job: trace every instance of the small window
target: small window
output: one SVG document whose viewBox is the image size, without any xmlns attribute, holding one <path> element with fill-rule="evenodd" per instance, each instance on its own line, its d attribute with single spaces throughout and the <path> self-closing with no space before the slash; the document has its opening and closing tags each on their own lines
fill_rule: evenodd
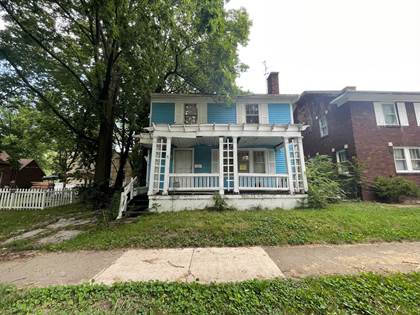
<svg viewBox="0 0 420 315">
<path fill-rule="evenodd" d="M 327 119 L 325 115 L 323 117 L 322 115 L 319 119 L 320 136 L 323 137 L 328 136 L 328 128 Z"/>
<path fill-rule="evenodd" d="M 249 155 L 249 151 L 238 151 L 238 172 L 241 173 L 250 173 Z"/>
<path fill-rule="evenodd" d="M 184 111 L 184 124 L 197 124 L 198 119 L 197 118 L 197 104 L 185 104 Z"/>
<path fill-rule="evenodd" d="M 397 111 L 396 104 L 394 103 L 383 103 L 382 106 L 383 113 L 386 126 L 387 125 L 399 125 L 398 113 Z"/>
<path fill-rule="evenodd" d="M 259 122 L 259 109 L 258 104 L 246 104 L 246 123 L 254 124 L 258 124 Z"/>
<path fill-rule="evenodd" d="M 349 161 L 348 157 L 347 150 L 341 150 L 336 153 L 336 157 L 338 169 L 339 174 L 348 174 L 349 172 Z"/>
<path fill-rule="evenodd" d="M 408 169 L 405 154 L 405 150 L 402 148 L 394 148 L 394 156 L 395 164 L 397 172 L 400 171 L 407 171 Z"/>
<path fill-rule="evenodd" d="M 416 171 L 420 171 L 420 148 L 410 148 L 409 150 L 410 154 L 412 169 L 412 170 Z"/>
<path fill-rule="evenodd" d="M 254 173 L 265 173 L 265 168 L 266 170 L 265 163 L 265 156 L 264 151 L 255 151 L 253 152 L 254 166 Z"/>
</svg>

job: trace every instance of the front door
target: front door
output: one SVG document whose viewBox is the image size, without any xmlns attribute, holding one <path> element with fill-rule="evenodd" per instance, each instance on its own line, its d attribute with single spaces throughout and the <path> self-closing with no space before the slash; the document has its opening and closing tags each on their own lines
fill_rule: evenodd
<svg viewBox="0 0 420 315">
<path fill-rule="evenodd" d="M 174 172 L 177 173 L 192 173 L 192 168 L 193 164 L 192 155 L 193 151 L 192 150 L 184 149 L 186 150 L 180 149 L 178 149 L 174 151 Z"/>
</svg>

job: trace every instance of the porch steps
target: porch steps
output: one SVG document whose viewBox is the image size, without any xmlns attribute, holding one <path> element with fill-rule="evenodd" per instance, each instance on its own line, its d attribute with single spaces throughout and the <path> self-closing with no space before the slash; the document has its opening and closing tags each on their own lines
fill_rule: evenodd
<svg viewBox="0 0 420 315">
<path fill-rule="evenodd" d="M 147 194 L 141 194 L 136 196 L 130 201 L 128 205 L 127 210 L 124 215 L 126 217 L 136 217 L 143 213 L 147 212 L 148 210 L 149 201 L 148 196 Z"/>
</svg>

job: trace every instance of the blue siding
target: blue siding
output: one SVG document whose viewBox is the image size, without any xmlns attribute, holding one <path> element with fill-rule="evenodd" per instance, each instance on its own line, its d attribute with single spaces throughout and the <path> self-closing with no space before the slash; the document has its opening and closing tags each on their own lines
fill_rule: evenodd
<svg viewBox="0 0 420 315">
<path fill-rule="evenodd" d="M 152 108 L 151 112 L 152 114 L 151 121 L 152 123 L 161 124 L 173 124 L 175 121 L 175 104 L 173 103 L 152 103 Z"/>
<path fill-rule="evenodd" d="M 225 124 L 232 123 L 232 124 L 236 123 L 236 107 L 234 104 L 230 106 L 228 106 L 225 104 L 209 103 L 207 107 L 208 115 L 208 123 L 216 123 Z"/>
<path fill-rule="evenodd" d="M 272 124 L 287 124 L 291 123 L 291 114 L 290 105 L 288 104 L 268 104 L 268 111 L 269 123 Z"/>
<path fill-rule="evenodd" d="M 196 173 L 211 173 L 211 151 L 212 147 L 204 145 L 198 145 L 194 147 L 194 164 L 201 164 L 203 168 L 195 168 L 194 171 Z"/>
<path fill-rule="evenodd" d="M 277 174 L 287 173 L 287 170 L 285 156 L 285 152 L 284 147 L 282 147 L 275 151 L 276 173 Z"/>
</svg>

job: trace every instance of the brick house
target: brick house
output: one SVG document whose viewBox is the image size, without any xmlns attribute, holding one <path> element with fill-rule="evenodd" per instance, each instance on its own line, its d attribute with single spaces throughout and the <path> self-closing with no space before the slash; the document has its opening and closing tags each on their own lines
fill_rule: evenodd
<svg viewBox="0 0 420 315">
<path fill-rule="evenodd" d="M 414 92 L 391 92 L 357 91 L 352 87 L 348 87 L 340 91 L 305 91 L 297 101 L 294 113 L 295 121 L 311 125 L 304 133 L 304 147 L 305 155 L 310 157 L 320 153 L 332 156 L 339 166 L 341 162 L 356 158 L 362 166 L 364 177 L 364 183 L 362 189 L 362 199 L 367 200 L 373 200 L 374 196 L 369 187 L 376 176 L 402 176 L 420 185 L 420 93 Z"/>
</svg>

